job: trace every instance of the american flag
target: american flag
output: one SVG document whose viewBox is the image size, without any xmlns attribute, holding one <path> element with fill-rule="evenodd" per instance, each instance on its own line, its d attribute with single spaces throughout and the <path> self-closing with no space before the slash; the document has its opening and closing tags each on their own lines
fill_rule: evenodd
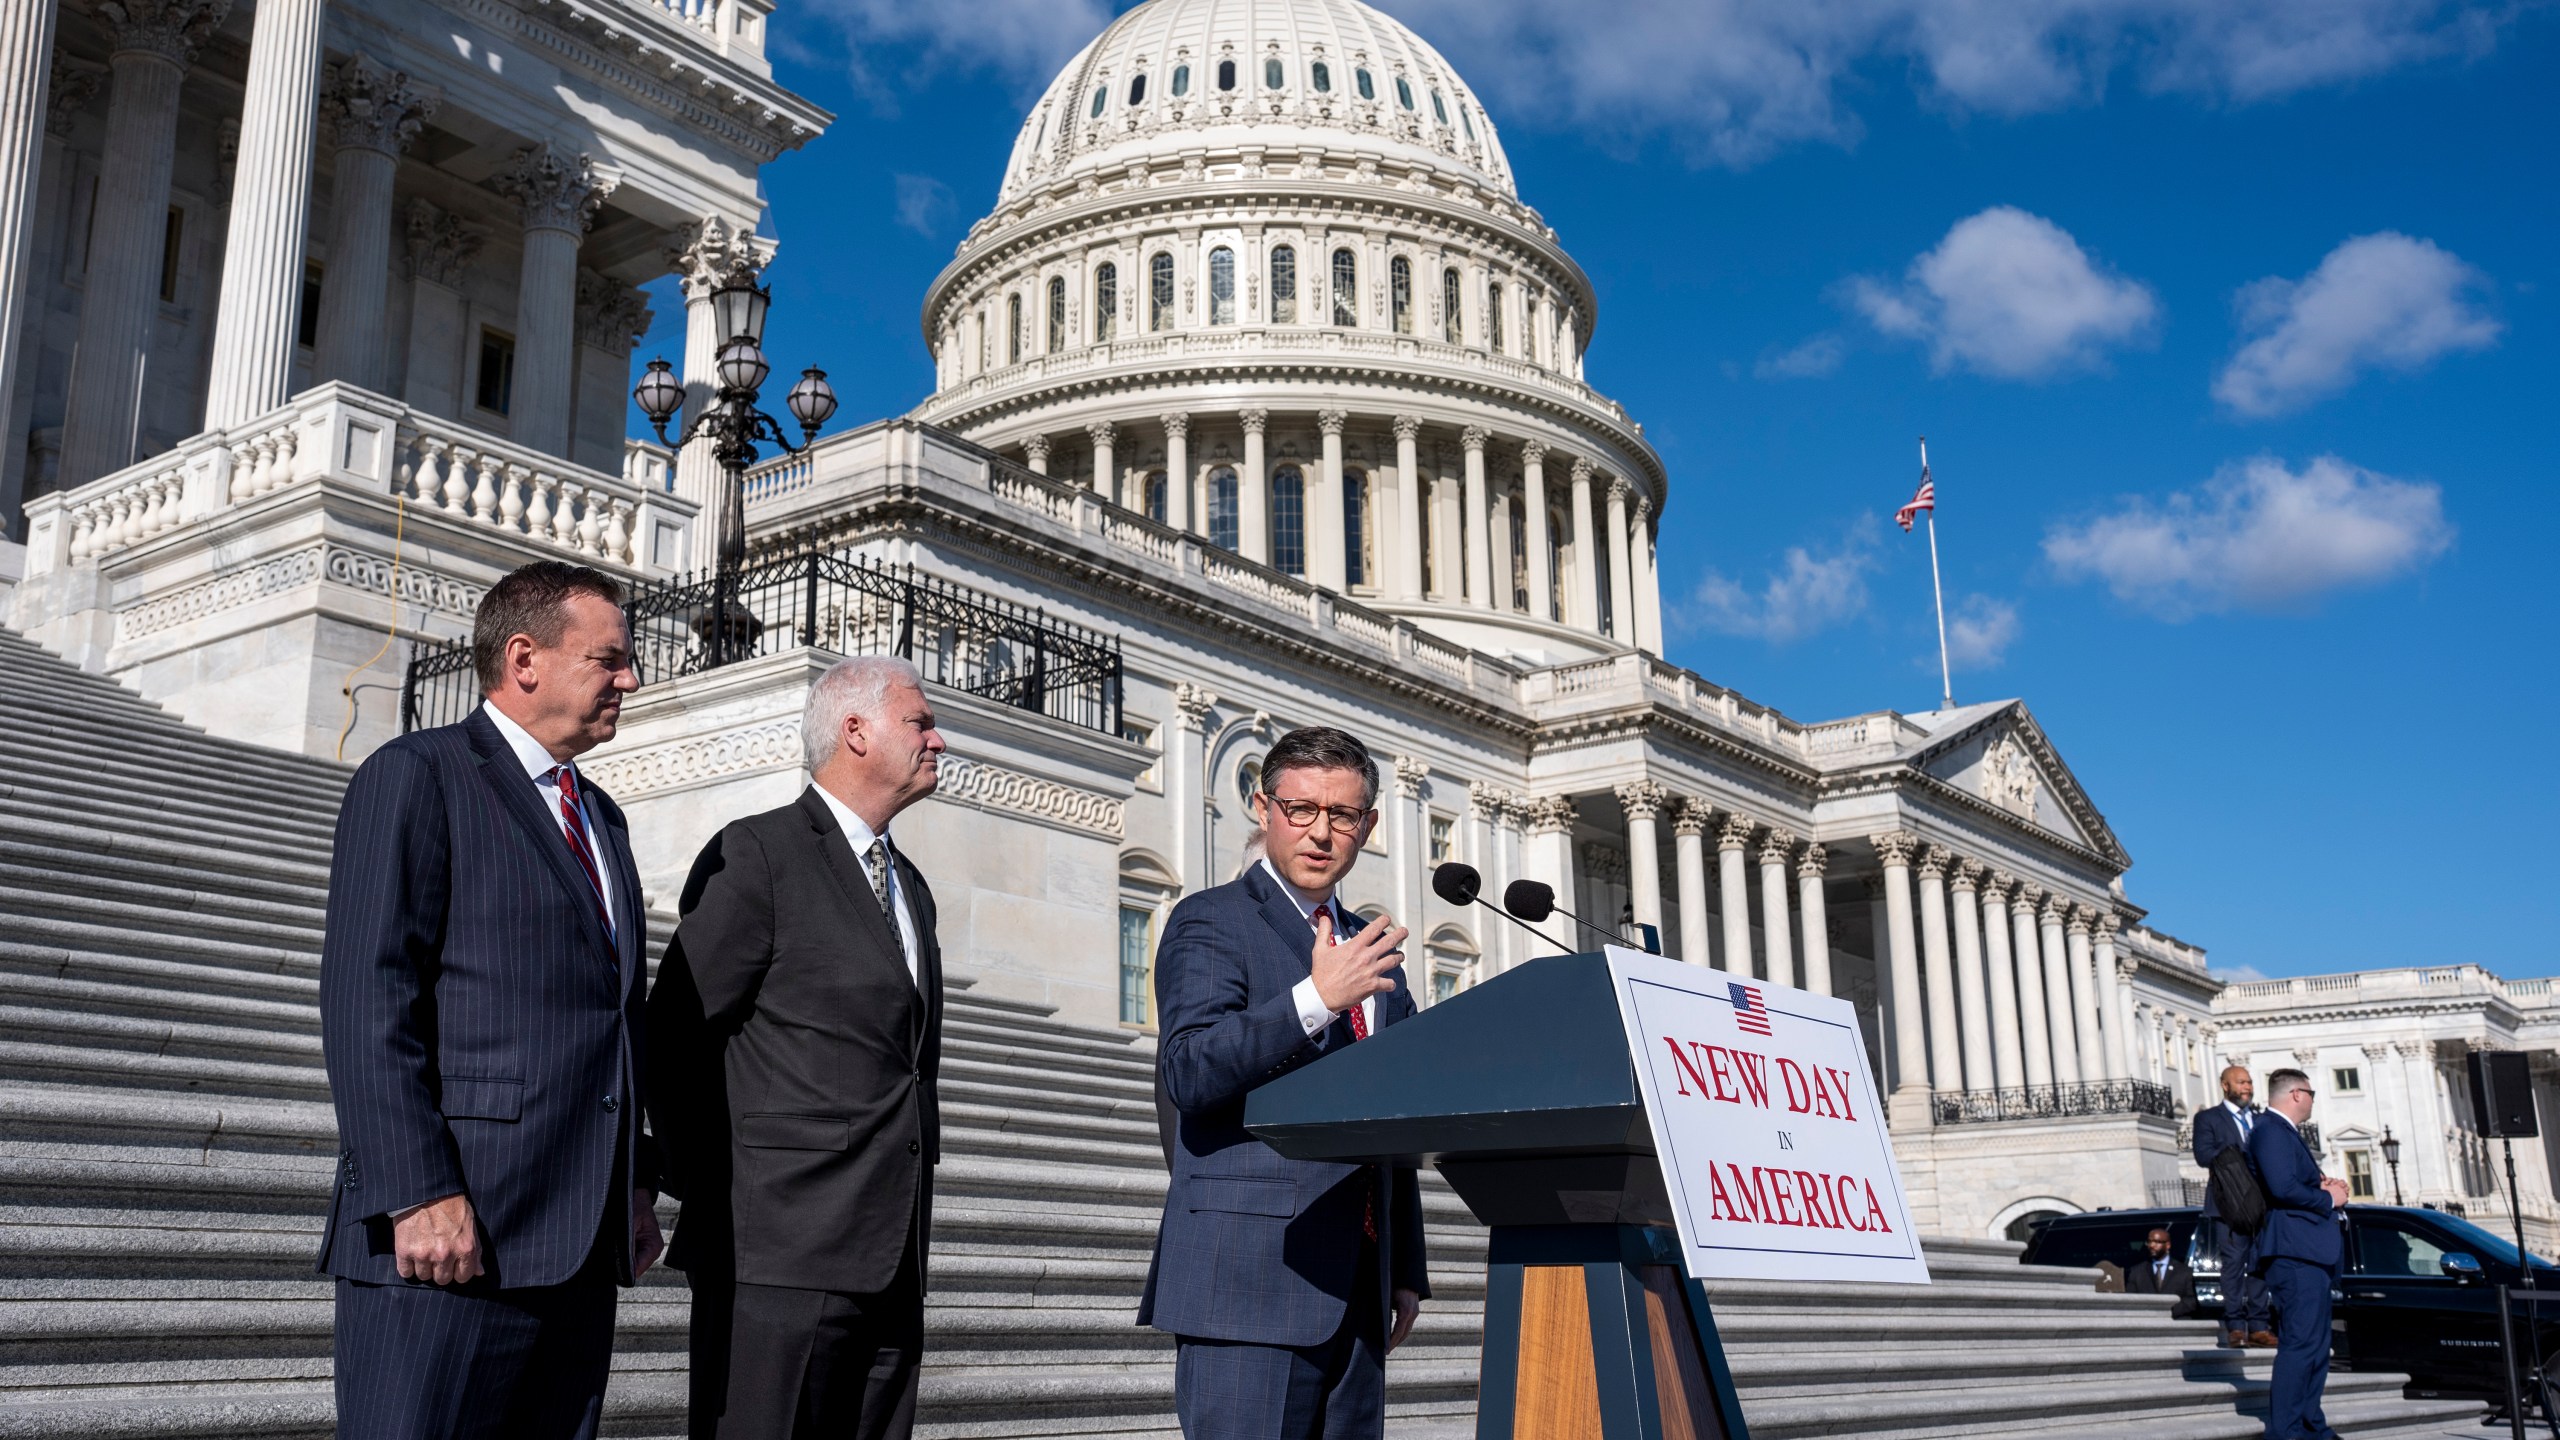
<svg viewBox="0 0 2560 1440">
<path fill-rule="evenodd" d="M 1738 983 L 1728 983 L 1735 1011 L 1737 1026 L 1746 1032 L 1764 1036 L 1771 1036 L 1769 1013 L 1758 988 Z"/>
<path fill-rule="evenodd" d="M 1912 500 L 1898 510 L 1895 517 L 1897 524 L 1906 532 L 1911 531 L 1918 515 L 1923 511 L 1934 512 L 1934 483 L 1924 462 L 1923 472 L 1918 489 Z"/>
</svg>

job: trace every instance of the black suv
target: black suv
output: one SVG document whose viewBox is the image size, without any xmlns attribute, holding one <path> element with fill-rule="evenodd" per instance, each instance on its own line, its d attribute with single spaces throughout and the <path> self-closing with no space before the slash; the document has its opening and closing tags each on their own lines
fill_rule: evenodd
<svg viewBox="0 0 2560 1440">
<path fill-rule="evenodd" d="M 2345 1368 L 2409 1374 L 2409 1396 L 2499 1396 L 2506 1382 L 2498 1341 L 2496 1286 L 2526 1284 L 2514 1243 L 2468 1220 L 2431 1209 L 2351 1205 L 2347 1266 L 2334 1291 L 2334 1359 Z M 2031 1229 L 2022 1263 L 2087 1268 L 2136 1265 L 2145 1257 L 2148 1230 L 2165 1225 L 2171 1232 L 2172 1251 L 2190 1266 L 2201 1314 L 2219 1318 L 2222 1304 L 2218 1225 L 2191 1207 L 2093 1212 L 2038 1222 Z M 2546 1306 L 2535 1336 L 2519 1320 L 2516 1338 L 2528 1346 L 2538 1339 L 2541 1356 L 2560 1358 L 2560 1306 Z M 2536 1258 L 2533 1283 L 2560 1292 L 2560 1268 Z"/>
</svg>

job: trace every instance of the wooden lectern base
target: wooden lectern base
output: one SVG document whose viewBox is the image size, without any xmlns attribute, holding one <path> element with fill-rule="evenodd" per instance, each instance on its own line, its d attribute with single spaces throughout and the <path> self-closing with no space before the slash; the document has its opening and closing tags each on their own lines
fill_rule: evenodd
<svg viewBox="0 0 2560 1440">
<path fill-rule="evenodd" d="M 1476 1440 L 1749 1440 L 1703 1286 L 1685 1276 L 1672 1230 L 1631 1225 L 1494 1226 L 1491 1231 Z"/>
</svg>

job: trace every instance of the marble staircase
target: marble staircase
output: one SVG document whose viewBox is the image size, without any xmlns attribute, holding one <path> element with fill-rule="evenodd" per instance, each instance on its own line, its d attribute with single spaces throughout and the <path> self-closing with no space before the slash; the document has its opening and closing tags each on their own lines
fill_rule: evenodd
<svg viewBox="0 0 2560 1440">
<path fill-rule="evenodd" d="M 126 690 L 0 630 L 0 1436 L 317 1436 L 329 1434 L 329 1287 L 309 1268 L 335 1151 L 314 1003 L 330 828 L 350 768 L 208 737 Z M 1163 1190 L 1145 1040 L 1057 1020 L 1047 1008 L 980 994 L 961 972 L 952 982 L 943 1074 L 947 1156 L 940 1172 L 922 1430 L 933 1437 L 1172 1436 L 1170 1343 L 1130 1324 Z M 1716 1310 L 1757 1437 L 2014 1435 L 2239 1440 L 2258 1434 L 2265 1361 L 2211 1350 L 2206 1326 L 2169 1321 L 2162 1301 L 2092 1293 L 2086 1273 L 2024 1269 L 2010 1245 L 1949 1241 L 1932 1247 L 1932 1287 L 1720 1285 Z M 1391 1437 L 1471 1435 L 1483 1235 L 1436 1179 L 1427 1192 L 1437 1298 L 1391 1369 Z M 624 1297 L 607 1429 L 625 1436 L 681 1436 L 687 1290 L 664 1270 Z M 2350 1435 L 2462 1435 L 2477 1406 L 2402 1402 L 2396 1376 L 2339 1376 L 2331 1414 Z"/>
</svg>

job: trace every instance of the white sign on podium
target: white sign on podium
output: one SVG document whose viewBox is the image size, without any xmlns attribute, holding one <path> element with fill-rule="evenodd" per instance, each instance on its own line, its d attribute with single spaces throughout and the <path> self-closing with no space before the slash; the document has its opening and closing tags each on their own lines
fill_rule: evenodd
<svg viewBox="0 0 2560 1440">
<path fill-rule="evenodd" d="M 1606 953 L 1659 1160 L 1676 1216 L 1688 1273 L 1695 1278 L 1804 1279 L 1928 1283 L 1929 1275 L 1908 1209 L 1853 1006 L 1849 1002 L 1611 946 Z"/>
</svg>

